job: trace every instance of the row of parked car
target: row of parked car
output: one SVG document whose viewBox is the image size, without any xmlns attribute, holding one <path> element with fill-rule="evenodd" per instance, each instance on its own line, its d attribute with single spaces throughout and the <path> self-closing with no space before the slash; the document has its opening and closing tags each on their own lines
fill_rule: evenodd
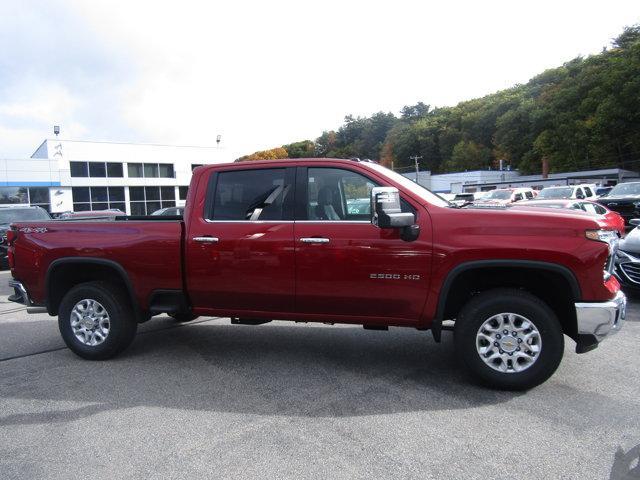
<svg viewBox="0 0 640 480">
<path fill-rule="evenodd" d="M 537 206 L 580 209 L 602 215 L 607 213 L 600 207 L 619 213 L 627 225 L 632 218 L 640 218 L 640 182 L 619 183 L 614 187 L 599 187 L 594 184 L 588 184 L 546 187 L 539 191 L 526 187 L 497 189 L 486 192 L 447 194 L 443 195 L 446 199 L 460 207 L 472 205 L 476 207 L 486 206 L 490 207 L 517 204 L 521 205 L 525 204 L 532 205 L 535 201 Z"/>
<path fill-rule="evenodd" d="M 599 187 L 594 184 L 581 184 L 579 185 L 558 186 L 546 187 L 539 191 L 529 187 L 503 188 L 480 192 L 452 194 L 442 194 L 446 199 L 461 206 L 472 203 L 476 205 L 489 204 L 506 204 L 537 199 L 568 199 L 595 200 L 606 195 L 611 191 L 613 187 Z"/>
</svg>

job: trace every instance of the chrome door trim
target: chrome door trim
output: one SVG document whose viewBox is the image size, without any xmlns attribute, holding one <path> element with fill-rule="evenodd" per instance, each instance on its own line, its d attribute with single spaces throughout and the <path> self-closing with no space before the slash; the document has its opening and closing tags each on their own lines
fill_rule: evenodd
<svg viewBox="0 0 640 480">
<path fill-rule="evenodd" d="M 330 238 L 310 237 L 304 237 L 299 240 L 303 243 L 321 244 L 325 244 L 330 242 Z"/>
<path fill-rule="evenodd" d="M 215 237 L 202 236 L 200 237 L 193 237 L 192 240 L 196 242 L 203 243 L 215 243 L 219 242 L 219 238 Z"/>
</svg>

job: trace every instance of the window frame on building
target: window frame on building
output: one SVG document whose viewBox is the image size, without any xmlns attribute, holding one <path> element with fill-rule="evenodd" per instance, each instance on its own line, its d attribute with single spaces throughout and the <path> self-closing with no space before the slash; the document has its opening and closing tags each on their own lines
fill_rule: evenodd
<svg viewBox="0 0 640 480">
<path fill-rule="evenodd" d="M 83 161 L 69 161 L 69 172 L 71 178 L 123 178 L 123 163 L 119 162 L 105 162 Z M 112 170 L 113 174 L 108 173 Z M 113 173 L 114 167 L 116 171 Z"/>
<path fill-rule="evenodd" d="M 159 186 L 147 185 L 145 186 L 129 186 L 129 204 L 131 215 L 138 216 L 150 215 L 155 211 L 163 208 L 176 207 L 176 191 L 175 186 Z"/>
<path fill-rule="evenodd" d="M 127 170 L 128 178 L 175 178 L 175 167 L 173 163 L 153 162 L 129 162 L 127 165 Z M 138 170 L 135 175 L 132 175 L 132 170 Z M 163 169 L 165 170 L 165 174 L 163 175 Z"/>
<path fill-rule="evenodd" d="M 76 186 L 71 188 L 72 194 L 73 208 L 74 212 L 83 211 L 95 211 L 111 209 L 117 209 L 126 213 L 126 198 L 124 190 L 125 186 Z M 101 195 L 104 192 L 106 196 Z"/>
</svg>

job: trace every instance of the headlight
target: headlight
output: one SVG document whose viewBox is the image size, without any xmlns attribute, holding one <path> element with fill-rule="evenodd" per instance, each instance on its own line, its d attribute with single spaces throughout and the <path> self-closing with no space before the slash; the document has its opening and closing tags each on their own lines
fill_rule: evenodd
<svg viewBox="0 0 640 480">
<path fill-rule="evenodd" d="M 606 243 L 611 244 L 616 242 L 618 238 L 617 232 L 613 230 L 585 230 L 585 237 L 591 240 L 600 241 Z"/>
</svg>

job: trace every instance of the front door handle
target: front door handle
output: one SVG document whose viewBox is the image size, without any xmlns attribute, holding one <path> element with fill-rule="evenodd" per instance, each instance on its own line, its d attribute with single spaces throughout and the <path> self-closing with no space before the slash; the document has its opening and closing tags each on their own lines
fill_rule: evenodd
<svg viewBox="0 0 640 480">
<path fill-rule="evenodd" d="M 300 238 L 300 241 L 304 243 L 315 243 L 322 244 L 329 243 L 330 239 L 329 238 L 311 237 L 303 237 L 305 238 Z"/>
<path fill-rule="evenodd" d="M 217 243 L 220 239 L 216 237 L 207 236 L 203 236 L 201 237 L 193 237 L 193 241 L 203 243 Z"/>
</svg>

